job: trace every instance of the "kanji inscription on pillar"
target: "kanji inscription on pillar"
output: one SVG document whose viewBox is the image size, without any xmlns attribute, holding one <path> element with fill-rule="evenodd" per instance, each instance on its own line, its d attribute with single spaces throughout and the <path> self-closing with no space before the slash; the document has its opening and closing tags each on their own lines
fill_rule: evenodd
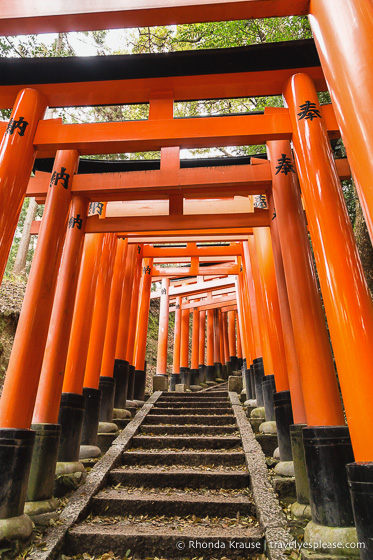
<svg viewBox="0 0 373 560">
<path fill-rule="evenodd" d="M 316 104 L 308 100 L 304 103 L 299 106 L 300 111 L 298 114 L 299 119 L 297 120 L 302 120 L 302 119 L 314 121 L 312 120 L 316 118 L 321 118 L 322 116 L 320 113 L 319 108 L 318 110 Z"/>
<path fill-rule="evenodd" d="M 286 175 L 290 172 L 295 173 L 295 171 L 291 161 L 290 157 L 287 157 L 286 154 L 281 154 L 281 156 L 277 161 L 278 165 L 276 167 L 276 175 L 280 173 L 284 173 Z"/>
<path fill-rule="evenodd" d="M 49 187 L 51 188 L 52 187 L 57 185 L 59 181 L 61 181 L 61 185 L 67 190 L 70 176 L 70 174 L 66 173 L 66 168 L 62 166 L 60 172 L 55 171 L 52 175 Z"/>
<path fill-rule="evenodd" d="M 12 116 L 9 121 L 6 128 L 5 133 L 6 134 L 12 135 L 17 129 L 18 131 L 19 136 L 24 136 L 25 132 L 26 129 L 29 123 L 23 118 L 25 117 L 20 117 L 16 121 Z"/>
<path fill-rule="evenodd" d="M 76 217 L 70 217 L 68 224 L 68 228 L 73 228 L 77 225 L 77 229 L 81 230 L 82 228 L 83 220 L 80 216 L 78 213 Z"/>
</svg>

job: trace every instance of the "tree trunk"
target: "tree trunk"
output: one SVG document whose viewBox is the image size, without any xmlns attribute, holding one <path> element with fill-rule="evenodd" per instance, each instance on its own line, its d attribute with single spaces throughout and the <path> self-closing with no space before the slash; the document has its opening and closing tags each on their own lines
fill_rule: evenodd
<svg viewBox="0 0 373 560">
<path fill-rule="evenodd" d="M 38 205 L 36 202 L 35 198 L 30 198 L 29 206 L 27 212 L 23 228 L 22 235 L 12 271 L 14 274 L 18 275 L 22 273 L 26 267 L 27 257 L 30 241 L 31 236 L 30 231 L 32 223 L 35 218 L 36 213 Z"/>
<path fill-rule="evenodd" d="M 356 206 L 356 216 L 354 226 L 354 233 L 362 264 L 365 276 L 371 295 L 373 294 L 373 249 L 366 224 L 361 206 L 356 191 L 355 187 L 353 184 Z"/>
</svg>

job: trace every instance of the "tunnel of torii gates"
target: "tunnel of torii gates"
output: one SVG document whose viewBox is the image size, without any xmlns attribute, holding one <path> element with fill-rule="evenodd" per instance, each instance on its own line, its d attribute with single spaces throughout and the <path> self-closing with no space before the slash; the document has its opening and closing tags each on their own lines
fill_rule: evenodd
<svg viewBox="0 0 373 560">
<path fill-rule="evenodd" d="M 0 525 L 23 514 L 25 502 L 51 498 L 56 461 L 78 461 L 80 444 L 94 444 L 99 420 L 111 420 L 115 385 L 115 408 L 124 408 L 127 400 L 144 399 L 147 326 L 150 297 L 161 297 L 157 384 L 166 376 L 166 336 L 169 311 L 176 314 L 172 386 L 214 382 L 243 359 L 247 395 L 262 405 L 264 383 L 271 384 L 280 440 L 302 433 L 310 498 L 314 527 L 337 527 L 350 536 L 355 517 L 358 538 L 367 544 L 361 558 L 372 559 L 373 409 L 373 320 L 372 305 L 339 182 L 352 173 L 371 237 L 373 232 L 373 116 L 372 59 L 373 6 L 370 0 L 188 0 L 182 1 L 150 0 L 137 6 L 121 1 L 81 0 L 71 4 L 13 1 L 0 10 L 0 34 L 15 34 L 128 27 L 308 14 L 315 39 L 211 51 L 89 58 L 1 59 L 0 109 L 13 107 L 9 122 L 0 122 L 0 267 L 3 274 L 24 196 L 32 196 L 45 205 L 43 219 L 32 226 L 38 240 L 0 403 Z M 267 107 L 264 112 L 201 118 L 173 118 L 174 101 L 282 95 L 286 108 Z M 47 107 L 110 105 L 127 103 L 149 103 L 149 118 L 144 121 L 66 124 L 57 118 L 43 118 Z M 266 157 L 180 160 L 180 149 L 249 145 L 266 145 Z M 160 162 L 89 162 L 80 156 L 161 150 Z M 331 142 L 342 136 L 349 160 L 334 159 Z M 333 103 L 320 106 L 317 93 L 329 89 Z M 193 315 L 191 364 L 188 355 L 189 315 Z M 308 235 L 311 240 L 323 299 L 321 303 Z M 260 196 L 261 208 L 253 207 L 253 196 Z M 158 292 L 151 292 L 152 282 L 162 282 Z M 332 352 L 324 315 L 324 308 L 329 328 Z M 41 443 L 49 440 L 49 452 Z"/>
</svg>

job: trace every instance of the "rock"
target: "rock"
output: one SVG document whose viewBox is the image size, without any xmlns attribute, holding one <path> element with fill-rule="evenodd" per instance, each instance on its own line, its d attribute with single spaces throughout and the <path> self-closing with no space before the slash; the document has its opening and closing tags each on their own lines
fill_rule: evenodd
<svg viewBox="0 0 373 560">
<path fill-rule="evenodd" d="M 274 452 L 273 455 L 274 458 L 276 459 L 280 459 L 280 454 L 279 447 L 277 447 Z"/>
<path fill-rule="evenodd" d="M 280 461 L 276 466 L 274 470 L 275 470 L 276 475 L 281 476 L 289 477 L 293 477 L 295 476 L 294 471 L 294 465 L 293 461 Z"/>
<path fill-rule="evenodd" d="M 249 399 L 244 402 L 244 406 L 247 407 L 252 407 L 257 408 L 257 403 L 256 399 Z"/>
<path fill-rule="evenodd" d="M 291 512 L 293 516 L 302 519 L 310 519 L 311 521 L 312 517 L 311 508 L 309 504 L 301 504 L 297 502 L 294 502 L 291 506 Z"/>
<path fill-rule="evenodd" d="M 251 413 L 251 418 L 258 418 L 265 419 L 265 411 L 264 407 L 260 407 L 253 409 Z"/>
<path fill-rule="evenodd" d="M 242 387 L 242 377 L 230 376 L 228 378 L 228 391 L 231 392 L 235 392 L 239 394 L 241 393 Z"/>
<path fill-rule="evenodd" d="M 114 408 L 113 411 L 113 419 L 118 419 L 131 418 L 131 412 L 125 409 L 118 409 Z"/>
<path fill-rule="evenodd" d="M 98 431 L 98 433 L 113 433 L 118 431 L 118 427 L 115 423 L 107 422 L 99 422 Z"/>
<path fill-rule="evenodd" d="M 192 392 L 197 392 L 203 389 L 202 388 L 200 385 L 191 385 L 190 388 Z"/>
<path fill-rule="evenodd" d="M 30 518 L 25 513 L 20 516 L 4 519 L 0 519 L 0 542 L 16 542 L 18 550 L 24 548 L 29 543 L 33 529 L 33 524 Z"/>
<path fill-rule="evenodd" d="M 37 515 L 47 513 L 54 511 L 59 507 L 59 502 L 53 497 L 47 500 L 37 501 L 31 501 L 25 502 L 24 513 L 31 517 L 34 515 Z"/>
<path fill-rule="evenodd" d="M 181 392 L 185 392 L 186 390 L 186 384 L 176 384 L 175 387 L 175 391 L 181 393 Z"/>
<path fill-rule="evenodd" d="M 155 375 L 153 378 L 153 392 L 160 391 L 168 391 L 168 386 L 169 382 L 168 377 L 167 375 Z"/>
<path fill-rule="evenodd" d="M 66 475 L 69 474 L 79 472 L 85 472 L 84 466 L 79 462 L 57 462 L 56 467 L 56 476 Z"/>
<path fill-rule="evenodd" d="M 259 432 L 265 434 L 277 434 L 277 426 L 275 421 L 265 421 L 267 422 L 263 422 L 259 427 Z"/>
<path fill-rule="evenodd" d="M 101 455 L 101 451 L 99 447 L 98 446 L 88 445 L 81 445 L 80 448 L 79 454 L 79 458 L 80 460 L 84 459 L 93 458 L 99 457 Z"/>
<path fill-rule="evenodd" d="M 310 521 L 305 528 L 304 541 L 310 549 L 315 544 L 315 550 L 322 550 L 322 545 L 325 545 L 324 551 L 331 550 L 338 553 L 338 557 L 342 555 L 351 558 L 360 558 L 359 549 L 357 545 L 358 541 L 355 527 L 332 527 L 322 526 Z M 333 543 L 340 543 L 337 548 L 333 548 Z M 354 543 L 352 547 L 350 543 Z"/>
</svg>

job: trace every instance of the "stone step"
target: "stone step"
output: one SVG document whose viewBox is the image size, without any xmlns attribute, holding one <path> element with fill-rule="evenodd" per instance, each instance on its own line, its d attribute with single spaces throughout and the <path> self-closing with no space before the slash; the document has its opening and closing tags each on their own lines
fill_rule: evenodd
<svg viewBox="0 0 373 560">
<path fill-rule="evenodd" d="M 156 493 L 143 491 L 137 491 L 129 492 L 125 489 L 106 489 L 100 492 L 93 498 L 91 506 L 93 515 L 115 516 L 120 515 L 179 516 L 184 516 L 188 515 L 221 517 L 250 516 L 255 515 L 256 511 L 251 497 L 245 496 L 239 496 L 229 497 L 218 495 L 213 496 L 202 494 L 184 492 L 180 490 Z"/>
<path fill-rule="evenodd" d="M 181 435 L 188 434 L 201 434 L 205 435 L 220 434 L 227 434 L 236 432 L 239 429 L 233 425 L 212 426 L 196 425 L 187 425 L 189 426 L 181 425 L 155 425 L 145 424 L 140 429 L 140 433 L 147 434 L 160 434 L 164 435 L 169 434 Z"/>
<path fill-rule="evenodd" d="M 212 390 L 211 388 L 206 392 L 199 392 L 198 394 L 194 393 L 195 394 L 189 393 L 167 392 L 163 392 L 161 398 L 167 397 L 179 399 L 181 398 L 184 399 L 193 398 L 191 399 L 198 398 L 209 397 Z M 214 398 L 219 392 L 218 396 L 228 398 L 228 390 L 222 390 L 221 385 L 218 385 L 214 391 Z"/>
<path fill-rule="evenodd" d="M 184 402 L 186 401 L 179 401 L 157 402 L 154 407 L 155 408 L 201 408 L 201 406 L 206 407 L 218 409 L 232 409 L 228 405 L 227 401 L 219 402 L 211 401 L 205 402 L 207 401 L 203 400 L 197 402 L 193 401 Z"/>
<path fill-rule="evenodd" d="M 193 415 L 192 417 L 189 415 L 178 415 L 177 418 L 177 425 L 188 425 L 186 424 L 194 425 L 198 424 L 201 425 L 221 425 L 236 424 L 235 416 L 231 415 L 224 415 L 220 416 L 208 415 Z M 176 419 L 174 415 L 155 415 L 151 413 L 145 417 L 144 424 L 175 424 Z"/>
<path fill-rule="evenodd" d="M 134 522 L 130 520 L 112 524 L 82 524 L 75 527 L 68 533 L 67 542 L 67 550 L 69 555 L 82 554 L 82 543 L 84 543 L 84 551 L 91 555 L 100 556 L 110 551 L 121 557 L 130 549 L 132 557 L 137 559 L 156 558 L 180 559 L 185 556 L 189 558 L 234 558 L 241 557 L 250 558 L 264 552 L 264 538 L 260 530 L 255 527 L 250 527 L 244 530 L 240 529 L 215 527 L 213 528 L 191 524 L 168 526 L 164 527 L 154 526 L 149 522 Z M 214 547 L 207 545 L 214 542 Z"/>
<path fill-rule="evenodd" d="M 160 468 L 154 468 L 132 469 L 125 468 L 112 470 L 109 476 L 109 484 L 114 485 L 122 484 L 128 486 L 159 488 L 171 487 L 172 488 L 190 488 L 237 489 L 248 488 L 250 482 L 248 473 L 243 471 L 225 471 L 221 470 L 199 471 L 192 469 L 177 467 L 173 470 L 169 470 L 165 471 Z"/>
<path fill-rule="evenodd" d="M 241 445 L 241 441 L 240 437 L 229 436 L 217 437 L 212 436 L 208 437 L 199 436 L 193 437 L 189 437 L 165 436 L 161 437 L 153 436 L 134 436 L 132 439 L 132 445 L 134 448 L 138 447 L 147 449 L 152 448 L 160 449 L 161 448 L 171 448 L 208 449 L 230 449 Z"/>
<path fill-rule="evenodd" d="M 165 466 L 175 465 L 200 466 L 240 466 L 245 465 L 245 457 L 244 453 L 239 451 L 223 452 L 185 452 L 163 451 L 161 450 L 157 452 L 145 451 L 127 451 L 122 454 L 122 464 L 126 466 L 144 465 Z"/>
<path fill-rule="evenodd" d="M 183 402 L 187 403 L 192 402 L 214 402 L 229 403 L 228 397 L 220 396 L 197 394 L 192 394 L 185 398 L 185 397 L 178 394 L 174 397 L 168 396 L 160 396 L 157 402 Z"/>
<path fill-rule="evenodd" d="M 173 408 L 159 408 L 153 407 L 151 411 L 152 415 L 156 414 L 169 415 L 221 415 L 228 414 L 233 415 L 232 408 L 227 406 L 226 407 L 217 409 L 212 407 L 210 408 L 196 408 L 184 406 L 185 407 Z"/>
</svg>

